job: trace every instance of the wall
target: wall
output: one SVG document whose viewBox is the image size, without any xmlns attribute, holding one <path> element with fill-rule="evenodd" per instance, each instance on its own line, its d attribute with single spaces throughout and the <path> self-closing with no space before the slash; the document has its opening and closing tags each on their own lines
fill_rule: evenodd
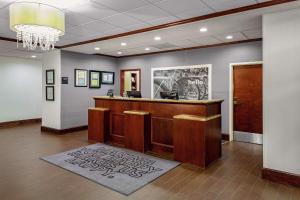
<svg viewBox="0 0 300 200">
<path fill-rule="evenodd" d="M 264 160 L 264 167 L 296 174 L 300 174 L 300 122 L 299 112 L 300 108 L 300 58 L 299 54 L 300 50 L 300 10 L 291 10 L 291 11 L 266 15 L 263 18 L 263 34 L 264 40 L 263 44 L 264 70 L 264 94 L 263 98 L 264 108 L 263 124 L 264 128 L 264 144 L 263 148 Z"/>
<path fill-rule="evenodd" d="M 122 69 L 137 68 L 141 68 L 142 84 L 141 82 L 142 93 L 143 97 L 151 97 L 151 68 L 156 67 L 166 67 L 179 66 L 203 64 L 212 64 L 212 98 L 219 98 L 225 100 L 222 105 L 222 133 L 229 133 L 229 110 L 228 106 L 229 92 L 229 64 L 231 63 L 255 61 L 262 61 L 262 42 L 252 42 L 220 47 L 216 47 L 175 52 L 151 55 L 122 58 L 118 60 L 118 64 Z"/>
<path fill-rule="evenodd" d="M 115 58 L 106 57 L 94 55 L 89 55 L 62 51 L 62 70 L 61 77 L 68 77 L 69 81 L 69 85 L 62 85 L 61 108 L 61 129 L 65 129 L 73 127 L 77 127 L 87 125 L 87 112 L 88 108 L 94 106 L 94 101 L 92 98 L 93 96 L 106 95 L 108 89 L 114 89 L 116 94 L 119 94 L 119 69 Z M 115 85 L 102 85 L 100 89 L 90 89 L 87 87 L 84 88 L 80 87 L 74 87 L 74 68 L 83 69 L 105 71 L 115 71 Z"/>
<path fill-rule="evenodd" d="M 61 51 L 59 50 L 56 50 L 43 54 L 43 71 L 42 75 L 43 79 L 43 88 L 42 119 L 42 126 L 43 126 L 56 129 L 61 129 L 61 87 L 60 83 L 61 71 Z M 55 71 L 55 101 L 46 101 L 46 92 L 45 94 L 46 86 L 46 70 L 49 69 L 54 69 Z"/>
<path fill-rule="evenodd" d="M 42 71 L 41 62 L 36 60 L 30 59 L 24 59 L 13 57 L 2 57 L 1 55 L 0 60 L 0 122 L 4 122 L 37 118 L 41 118 L 42 107 L 41 103 L 42 99 Z"/>
</svg>

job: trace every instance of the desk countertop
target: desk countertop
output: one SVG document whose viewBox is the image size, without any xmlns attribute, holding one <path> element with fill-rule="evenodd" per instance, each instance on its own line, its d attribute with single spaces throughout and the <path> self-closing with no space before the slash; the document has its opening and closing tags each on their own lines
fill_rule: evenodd
<svg viewBox="0 0 300 200">
<path fill-rule="evenodd" d="M 188 104 L 206 104 L 221 103 L 224 101 L 220 99 L 204 100 L 179 100 L 163 99 L 159 99 L 141 98 L 129 98 L 114 96 L 116 97 L 100 96 L 94 96 L 96 97 L 92 97 L 96 100 L 110 100 L 127 101 L 133 101 L 148 102 L 152 102 L 167 103 L 171 103 Z"/>
</svg>

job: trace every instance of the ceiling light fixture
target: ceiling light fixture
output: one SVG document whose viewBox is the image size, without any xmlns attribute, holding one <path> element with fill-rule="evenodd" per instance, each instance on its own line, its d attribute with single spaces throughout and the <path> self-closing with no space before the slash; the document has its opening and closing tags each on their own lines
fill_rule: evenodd
<svg viewBox="0 0 300 200">
<path fill-rule="evenodd" d="M 159 41 L 161 40 L 161 37 L 160 36 L 156 36 L 154 39 L 154 40 Z"/>
<path fill-rule="evenodd" d="M 127 46 L 127 43 L 123 42 L 122 41 L 121 46 Z"/>
<path fill-rule="evenodd" d="M 120 51 L 118 51 L 117 54 L 120 55 L 123 53 Z"/>
<path fill-rule="evenodd" d="M 55 43 L 59 41 L 59 36 L 64 35 L 65 31 L 65 16 L 63 12 L 59 9 L 49 5 L 33 2 L 17 2 L 10 5 L 10 29 L 17 33 L 17 41 L 23 43 L 23 47 L 29 50 L 35 50 L 39 46 L 41 50 L 46 51 L 54 49 Z"/>
<path fill-rule="evenodd" d="M 234 38 L 233 37 L 232 35 L 228 35 L 227 37 L 226 35 L 226 39 L 230 40 Z"/>
<path fill-rule="evenodd" d="M 34 58 L 38 57 L 35 55 L 30 56 L 33 58 Z"/>
<path fill-rule="evenodd" d="M 206 27 L 202 27 L 200 30 L 200 32 L 207 32 L 207 28 Z"/>
<path fill-rule="evenodd" d="M 98 47 L 93 48 L 97 51 L 99 51 L 101 49 Z"/>
<path fill-rule="evenodd" d="M 147 51 L 149 51 L 151 49 L 148 47 L 144 49 Z"/>
</svg>

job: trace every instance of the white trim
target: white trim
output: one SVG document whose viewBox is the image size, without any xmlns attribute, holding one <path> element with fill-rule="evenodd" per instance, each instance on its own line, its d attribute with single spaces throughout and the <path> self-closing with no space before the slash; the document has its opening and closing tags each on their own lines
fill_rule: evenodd
<svg viewBox="0 0 300 200">
<path fill-rule="evenodd" d="M 234 137 L 233 136 L 233 101 L 233 93 L 234 89 L 233 80 L 233 67 L 237 65 L 239 66 L 250 65 L 263 64 L 263 61 L 255 61 L 253 62 L 248 62 L 234 63 L 230 63 L 229 66 L 230 70 L 229 68 L 229 141 L 232 141 Z"/>
<path fill-rule="evenodd" d="M 167 67 L 155 68 L 151 68 L 151 99 L 155 98 L 154 97 L 153 92 L 153 75 L 154 71 L 158 70 L 162 70 L 179 69 L 183 69 L 196 68 L 200 68 L 207 67 L 208 69 L 208 99 L 210 100 L 212 97 L 212 68 L 212 64 L 203 64 L 201 65 L 191 65 L 185 66 Z"/>
</svg>

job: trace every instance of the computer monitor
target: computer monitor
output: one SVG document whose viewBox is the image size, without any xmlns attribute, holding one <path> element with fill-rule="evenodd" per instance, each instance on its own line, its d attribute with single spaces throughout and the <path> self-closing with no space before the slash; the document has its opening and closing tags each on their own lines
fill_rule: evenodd
<svg viewBox="0 0 300 200">
<path fill-rule="evenodd" d="M 138 98 L 142 98 L 141 92 L 139 91 L 127 91 L 127 96 L 129 97 Z"/>
</svg>

